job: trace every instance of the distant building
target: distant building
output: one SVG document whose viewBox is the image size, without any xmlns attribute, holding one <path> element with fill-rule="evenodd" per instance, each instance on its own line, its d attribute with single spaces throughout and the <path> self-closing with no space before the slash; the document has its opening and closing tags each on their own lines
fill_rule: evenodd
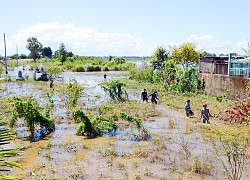
<svg viewBox="0 0 250 180">
<path fill-rule="evenodd" d="M 244 58 L 240 56 L 231 56 L 231 54 L 228 58 L 228 56 L 219 57 L 215 56 L 207 57 L 200 56 L 199 61 L 199 73 L 212 74 L 220 74 L 232 76 L 239 76 L 250 77 L 250 58 Z"/>
<path fill-rule="evenodd" d="M 217 96 L 222 95 L 228 94 L 231 98 L 235 99 L 238 93 L 244 92 L 247 86 L 247 81 L 250 77 L 250 58 L 245 58 L 238 56 L 231 56 L 231 54 L 228 56 L 218 57 L 214 56 L 208 57 L 204 57 L 200 56 L 199 61 L 199 78 L 202 83 L 204 81 L 205 86 L 204 90 L 209 94 Z"/>
</svg>

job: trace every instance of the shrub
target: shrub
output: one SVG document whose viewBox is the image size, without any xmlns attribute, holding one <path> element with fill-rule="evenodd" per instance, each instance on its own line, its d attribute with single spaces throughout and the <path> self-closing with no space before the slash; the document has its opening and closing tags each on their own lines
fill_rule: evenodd
<svg viewBox="0 0 250 180">
<path fill-rule="evenodd" d="M 127 85 L 118 80 L 113 80 L 109 82 L 103 82 L 105 83 L 101 84 L 101 88 L 105 90 L 104 91 L 112 98 L 110 99 L 117 100 L 121 100 L 123 101 L 128 99 L 128 97 L 126 89 L 125 88 L 126 86 Z"/>
<path fill-rule="evenodd" d="M 72 72 L 85 72 L 85 71 L 84 67 L 83 67 L 79 65 L 77 66 L 75 66 L 71 68 Z"/>
<path fill-rule="evenodd" d="M 97 66 L 96 66 L 91 65 L 87 66 L 86 70 L 87 72 L 96 71 L 101 71 L 101 67 Z"/>
<path fill-rule="evenodd" d="M 75 122 L 77 122 L 81 121 L 77 128 L 76 133 L 78 135 L 84 135 L 93 137 L 101 135 L 104 133 L 116 131 L 117 127 L 115 123 L 116 118 L 112 116 L 102 116 L 92 117 L 89 115 L 84 113 L 82 110 L 78 109 L 73 114 L 73 118 Z"/>
<path fill-rule="evenodd" d="M 42 129 L 44 127 L 50 131 L 54 131 L 55 127 L 55 125 L 52 121 L 49 116 L 49 111 L 51 111 L 47 108 L 43 114 L 39 109 L 41 108 L 36 104 L 38 104 L 34 99 L 30 97 L 26 100 L 16 96 L 12 98 L 12 104 L 14 108 L 12 111 L 12 113 L 10 119 L 10 126 L 13 128 L 18 118 L 22 118 L 25 120 L 29 130 L 32 132 L 31 137 L 33 140 L 33 137 L 35 129 L 35 124 L 39 124 Z"/>
</svg>

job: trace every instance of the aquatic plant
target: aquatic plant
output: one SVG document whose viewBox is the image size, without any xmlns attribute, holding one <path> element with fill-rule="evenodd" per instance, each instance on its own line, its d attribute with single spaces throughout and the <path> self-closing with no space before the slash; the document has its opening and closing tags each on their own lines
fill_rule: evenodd
<svg viewBox="0 0 250 180">
<path fill-rule="evenodd" d="M 83 89 L 74 78 L 72 79 L 70 79 L 69 83 L 66 88 L 66 92 L 68 95 L 68 105 L 71 106 L 75 106 L 77 102 L 81 95 L 81 92 Z"/>
<path fill-rule="evenodd" d="M 128 121 L 133 127 L 134 125 L 139 132 L 139 135 L 135 137 L 138 139 L 141 139 L 146 140 L 150 138 L 150 136 L 148 130 L 143 126 L 142 121 L 141 119 L 135 116 L 133 116 L 123 113 L 125 112 L 120 112 L 120 115 L 122 119 Z"/>
<path fill-rule="evenodd" d="M 191 170 L 196 173 L 201 174 L 210 174 L 212 171 L 212 165 L 211 161 L 210 161 L 207 159 L 203 158 L 203 161 L 201 161 L 197 158 L 199 157 L 194 156 L 196 157 L 193 157 L 192 162 L 190 165 Z"/>
<path fill-rule="evenodd" d="M 113 80 L 109 82 L 105 82 L 101 84 L 101 88 L 109 95 L 111 99 L 115 100 L 119 100 L 123 101 L 128 100 L 128 97 L 127 92 L 125 86 L 126 88 L 126 84 L 121 82 L 122 81 L 117 80 Z"/>
<path fill-rule="evenodd" d="M 76 133 L 78 135 L 83 135 L 95 137 L 96 136 L 101 135 L 104 133 L 116 131 L 117 127 L 115 123 L 115 119 L 113 119 L 113 116 L 100 116 L 92 117 L 81 110 L 79 109 L 78 109 L 73 112 L 73 118 L 75 122 L 80 122 L 77 128 Z"/>
<path fill-rule="evenodd" d="M 239 130 L 237 129 L 236 128 L 235 132 L 230 130 L 229 131 L 221 132 L 217 132 L 220 136 L 219 140 L 220 144 L 216 143 L 216 141 L 212 141 L 213 147 L 217 156 L 225 171 L 228 178 L 228 179 L 233 180 L 240 180 L 242 176 L 247 160 L 248 156 L 248 144 L 247 134 L 243 133 L 238 136 L 235 135 L 238 133 L 234 133 Z M 226 155 L 226 159 L 222 158 Z"/>
<path fill-rule="evenodd" d="M 47 71 L 48 78 L 51 82 L 52 79 L 53 81 L 63 72 L 63 68 L 56 63 L 47 63 L 45 66 L 46 71 Z"/>
<path fill-rule="evenodd" d="M 50 101 L 51 106 L 53 106 L 54 100 L 53 101 L 52 96 L 50 92 L 47 92 L 47 96 L 49 103 Z"/>
<path fill-rule="evenodd" d="M 50 109 L 48 108 L 45 109 L 45 112 L 41 112 L 37 102 L 31 97 L 28 97 L 27 100 L 17 96 L 14 96 L 11 100 L 11 101 L 13 108 L 10 119 L 10 127 L 14 127 L 18 118 L 23 118 L 25 121 L 29 130 L 31 131 L 31 137 L 33 140 L 33 137 L 35 129 L 35 124 L 39 124 L 42 129 L 44 127 L 50 131 L 52 131 L 55 129 L 55 125 L 53 121 L 51 120 L 49 115 Z"/>
</svg>

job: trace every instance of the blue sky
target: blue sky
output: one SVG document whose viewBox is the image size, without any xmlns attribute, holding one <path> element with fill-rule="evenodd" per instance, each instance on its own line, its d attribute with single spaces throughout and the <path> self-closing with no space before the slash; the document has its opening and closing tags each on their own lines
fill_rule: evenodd
<svg viewBox="0 0 250 180">
<path fill-rule="evenodd" d="M 151 55 L 159 44 L 166 47 L 191 42 L 195 43 L 198 50 L 203 50 L 213 53 L 221 53 L 236 52 L 244 55 L 242 48 L 246 47 L 247 41 L 250 37 L 250 14 L 249 9 L 250 5 L 250 1 L 244 0 L 135 0 L 44 0 L 40 1 L 32 0 L 10 0 L 1 2 L 0 33 L 0 55 L 4 55 L 3 37 L 3 33 L 6 33 L 7 47 L 7 56 L 16 53 L 17 46 L 19 53 L 29 54 L 25 46 L 29 37 L 36 37 L 45 47 L 50 46 L 53 51 L 58 49 L 61 42 L 65 44 L 67 50 L 80 55 L 94 55 L 103 56 L 114 55 L 118 56 L 125 55 L 135 55 L 144 56 Z"/>
</svg>

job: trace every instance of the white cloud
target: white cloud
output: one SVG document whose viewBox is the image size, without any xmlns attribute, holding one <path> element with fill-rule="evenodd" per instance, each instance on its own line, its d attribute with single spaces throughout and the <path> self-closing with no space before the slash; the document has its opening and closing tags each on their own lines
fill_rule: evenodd
<svg viewBox="0 0 250 180">
<path fill-rule="evenodd" d="M 16 46 L 18 46 L 19 53 L 23 53 L 28 54 L 28 50 L 26 48 L 27 39 L 30 37 L 36 37 L 45 47 L 50 46 L 52 49 L 54 51 L 58 49 L 61 42 L 64 43 L 68 51 L 72 51 L 74 54 L 83 55 L 147 55 L 152 53 L 152 49 L 150 47 L 146 47 L 143 39 L 134 34 L 125 33 L 105 32 L 100 32 L 97 30 L 92 28 L 86 27 L 77 26 L 72 23 L 62 24 L 58 22 L 52 22 L 50 23 L 37 23 L 36 25 L 23 29 L 19 30 L 18 33 L 14 35 L 7 39 L 7 54 L 10 55 L 16 53 Z"/>
<path fill-rule="evenodd" d="M 211 35 L 207 35 L 199 36 L 196 34 L 191 34 L 187 39 L 187 41 L 196 44 L 198 50 L 202 50 L 206 51 L 210 53 L 215 53 L 218 55 L 221 53 L 227 54 L 231 52 L 235 52 L 240 54 L 244 54 L 242 47 L 246 47 L 247 46 L 247 42 L 246 41 L 242 42 L 234 43 L 228 40 L 221 40 Z"/>
</svg>

